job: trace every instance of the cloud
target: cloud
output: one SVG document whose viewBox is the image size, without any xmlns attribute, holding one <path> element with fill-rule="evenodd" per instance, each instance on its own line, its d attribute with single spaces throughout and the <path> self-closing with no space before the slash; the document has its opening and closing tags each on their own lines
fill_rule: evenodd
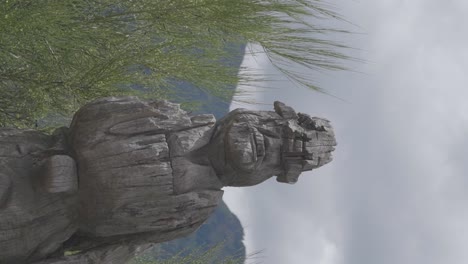
<svg viewBox="0 0 468 264">
<path fill-rule="evenodd" d="M 465 263 L 468 258 L 468 176 L 468 90 L 466 86 L 468 82 L 468 35 L 464 34 L 468 18 L 465 14 L 468 9 L 467 1 L 404 1 L 392 0 L 380 1 L 362 0 L 358 2 L 340 3 L 338 7 L 347 18 L 360 26 L 357 30 L 366 34 L 349 35 L 345 42 L 361 49 L 350 52 L 368 62 L 364 64 L 350 64 L 358 73 L 332 73 L 317 77 L 320 84 L 345 101 L 295 87 L 285 87 L 285 82 L 272 82 L 267 85 L 283 89 L 274 89 L 260 95 L 258 100 L 269 103 L 279 99 L 301 111 L 330 119 L 335 128 L 338 144 L 334 161 L 326 166 L 301 177 L 296 185 L 290 186 L 277 183 L 273 180 L 241 191 L 242 201 L 238 213 L 246 229 L 249 250 L 266 249 L 263 263 L 274 264 L 292 263 L 351 264 L 414 264 Z M 273 67 L 260 60 L 261 66 L 271 74 Z M 258 105 L 263 109 L 272 109 L 271 105 Z"/>
</svg>

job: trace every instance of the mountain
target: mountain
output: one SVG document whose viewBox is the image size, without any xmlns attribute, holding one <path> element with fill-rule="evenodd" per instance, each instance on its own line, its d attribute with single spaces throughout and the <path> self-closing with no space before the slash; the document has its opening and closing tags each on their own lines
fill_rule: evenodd
<svg viewBox="0 0 468 264">
<path fill-rule="evenodd" d="M 208 221 L 201 226 L 198 231 L 187 237 L 163 243 L 158 244 L 145 251 L 139 258 L 147 260 L 163 260 L 170 259 L 176 255 L 183 257 L 194 253 L 201 253 L 205 252 L 211 248 L 217 247 L 211 250 L 215 254 L 203 263 L 218 263 L 227 258 L 233 257 L 240 260 L 242 264 L 245 260 L 245 247 L 242 242 L 244 234 L 241 224 L 237 217 L 231 212 L 223 201 L 218 207 Z"/>
</svg>

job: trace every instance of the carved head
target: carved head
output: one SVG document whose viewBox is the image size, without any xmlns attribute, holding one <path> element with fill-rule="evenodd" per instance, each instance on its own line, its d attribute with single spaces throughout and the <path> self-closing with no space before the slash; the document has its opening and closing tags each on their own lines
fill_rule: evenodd
<svg viewBox="0 0 468 264">
<path fill-rule="evenodd" d="M 215 155 L 211 157 L 212 163 L 218 175 L 225 186 L 250 186 L 260 183 L 273 176 L 277 176 L 277 181 L 291 184 L 296 183 L 301 172 L 317 168 L 331 161 L 332 157 L 331 153 L 336 143 L 333 131 L 328 120 L 309 116 L 301 113 L 297 114 L 293 109 L 280 102 L 274 102 L 275 111 L 251 111 L 243 109 L 236 109 L 218 122 L 214 134 L 212 143 L 217 149 Z"/>
</svg>

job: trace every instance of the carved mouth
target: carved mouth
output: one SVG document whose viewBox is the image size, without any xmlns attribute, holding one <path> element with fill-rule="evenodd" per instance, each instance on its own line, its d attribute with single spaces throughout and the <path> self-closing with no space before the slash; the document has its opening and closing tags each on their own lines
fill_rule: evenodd
<svg viewBox="0 0 468 264">
<path fill-rule="evenodd" d="M 251 143 L 254 154 L 256 160 L 259 156 L 260 157 L 264 156 L 267 148 L 266 143 L 264 137 L 262 133 L 258 132 L 258 130 L 254 129 L 253 133 L 251 133 Z"/>
<path fill-rule="evenodd" d="M 245 171 L 249 171 L 254 169 L 259 166 L 262 162 L 265 155 L 265 151 L 264 138 L 262 134 L 258 132 L 255 128 L 249 127 L 234 127 L 232 131 L 232 135 L 230 136 L 226 146 L 229 148 L 228 152 L 231 156 L 231 161 L 234 166 L 238 169 Z"/>
<path fill-rule="evenodd" d="M 254 127 L 254 129 L 250 135 L 250 143 L 252 151 L 252 161 L 258 166 L 260 165 L 265 155 L 265 152 L 267 148 L 265 142 L 264 136 L 260 133 Z"/>
</svg>

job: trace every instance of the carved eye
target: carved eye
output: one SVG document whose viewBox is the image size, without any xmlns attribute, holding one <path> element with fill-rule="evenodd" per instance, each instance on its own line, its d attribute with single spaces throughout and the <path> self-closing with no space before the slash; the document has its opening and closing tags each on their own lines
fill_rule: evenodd
<svg viewBox="0 0 468 264">
<path fill-rule="evenodd" d="M 326 131 L 325 127 L 322 125 L 320 125 L 308 115 L 307 114 L 299 113 L 298 116 L 298 124 L 302 127 L 309 130 L 322 131 Z"/>
</svg>

